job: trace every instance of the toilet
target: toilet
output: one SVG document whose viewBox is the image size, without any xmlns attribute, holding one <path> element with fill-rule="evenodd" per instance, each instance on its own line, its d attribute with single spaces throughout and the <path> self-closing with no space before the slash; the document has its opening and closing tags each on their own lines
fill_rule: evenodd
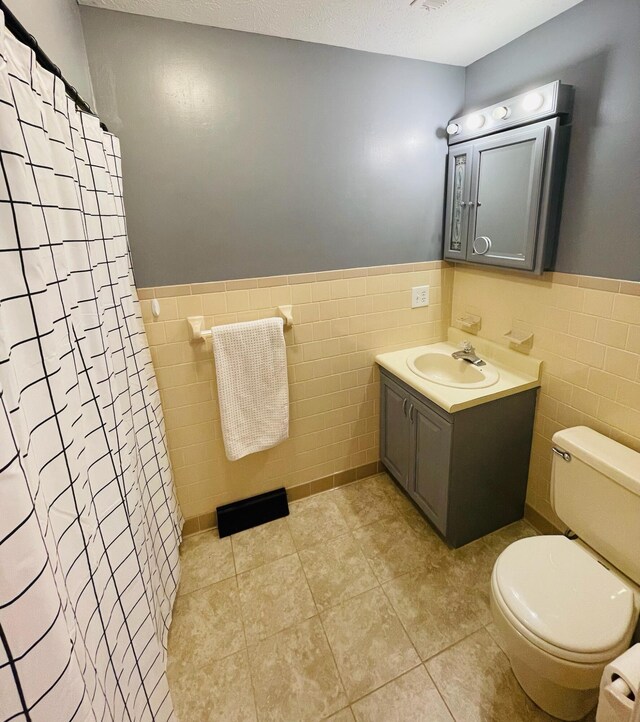
<svg viewBox="0 0 640 722">
<path fill-rule="evenodd" d="M 491 608 L 494 621 L 515 675 L 527 695 L 546 712 L 563 720 L 580 720 L 596 706 L 600 679 L 605 666 L 630 646 L 638 621 L 640 600 L 640 454 L 586 427 L 574 427 L 556 433 L 553 437 L 553 458 L 550 502 L 555 512 L 571 531 L 564 535 L 540 536 L 518 540 L 504 550 L 494 565 L 491 581 Z"/>
</svg>

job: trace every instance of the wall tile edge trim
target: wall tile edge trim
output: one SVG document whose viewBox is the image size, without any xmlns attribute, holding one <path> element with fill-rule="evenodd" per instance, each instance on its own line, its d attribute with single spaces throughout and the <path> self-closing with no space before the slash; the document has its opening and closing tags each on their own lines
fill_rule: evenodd
<svg viewBox="0 0 640 722">
<path fill-rule="evenodd" d="M 143 288 L 137 289 L 140 301 L 155 298 L 195 295 L 267 287 L 278 285 L 293 285 L 321 281 L 346 279 L 384 275 L 391 273 L 404 273 L 445 268 L 451 268 L 463 271 L 478 267 L 463 265 L 459 266 L 445 261 L 426 261 L 422 262 L 371 267 L 355 268 L 278 276 L 252 278 Z M 640 282 L 593 276 L 588 276 L 551 271 L 539 276 L 524 275 L 517 272 L 490 268 L 481 268 L 485 273 L 506 277 L 528 283 L 553 283 L 590 289 L 640 296 Z"/>
<path fill-rule="evenodd" d="M 140 300 L 149 300 L 155 298 L 195 295 L 270 287 L 281 285 L 293 285 L 383 275 L 387 275 L 391 273 L 406 273 L 447 268 L 453 268 L 453 264 L 438 260 L 412 263 L 353 268 L 337 270 L 314 272 L 284 276 L 272 276 L 187 284 L 150 287 L 142 287 L 137 289 Z"/>
</svg>

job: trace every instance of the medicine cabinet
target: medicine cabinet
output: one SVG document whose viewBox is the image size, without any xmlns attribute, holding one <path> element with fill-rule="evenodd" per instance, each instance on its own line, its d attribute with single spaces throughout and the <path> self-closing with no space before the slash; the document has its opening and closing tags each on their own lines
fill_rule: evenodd
<svg viewBox="0 0 640 722">
<path fill-rule="evenodd" d="M 448 260 L 541 273 L 551 266 L 555 252 L 568 145 L 573 88 L 557 82 L 451 121 L 447 128 L 450 146 L 448 154 L 444 257 Z"/>
</svg>

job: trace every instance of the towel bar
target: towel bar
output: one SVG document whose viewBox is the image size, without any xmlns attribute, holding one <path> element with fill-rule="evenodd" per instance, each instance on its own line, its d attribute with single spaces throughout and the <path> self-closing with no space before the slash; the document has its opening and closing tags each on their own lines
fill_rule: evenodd
<svg viewBox="0 0 640 722">
<path fill-rule="evenodd" d="M 190 341 L 204 341 L 212 336 L 212 330 L 204 328 L 204 316 L 191 316 L 186 319 L 189 326 L 189 331 Z M 285 305 L 277 308 L 277 314 L 283 319 L 285 328 L 290 328 L 293 324 L 292 305 Z"/>
</svg>

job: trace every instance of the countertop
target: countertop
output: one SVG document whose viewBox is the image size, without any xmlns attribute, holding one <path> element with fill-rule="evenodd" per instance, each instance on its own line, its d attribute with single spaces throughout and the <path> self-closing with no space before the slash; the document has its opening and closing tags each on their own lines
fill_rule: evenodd
<svg viewBox="0 0 640 722">
<path fill-rule="evenodd" d="M 380 354 L 375 359 L 379 365 L 446 411 L 452 413 L 540 386 L 541 361 L 482 338 L 466 333 L 450 327 L 447 341 Z M 448 354 L 458 350 L 462 341 L 469 341 L 475 348 L 478 356 L 492 365 L 499 371 L 500 377 L 496 383 L 488 387 L 471 389 L 445 386 L 425 379 L 415 374 L 407 365 L 407 357 L 417 351 L 443 351 Z"/>
</svg>

